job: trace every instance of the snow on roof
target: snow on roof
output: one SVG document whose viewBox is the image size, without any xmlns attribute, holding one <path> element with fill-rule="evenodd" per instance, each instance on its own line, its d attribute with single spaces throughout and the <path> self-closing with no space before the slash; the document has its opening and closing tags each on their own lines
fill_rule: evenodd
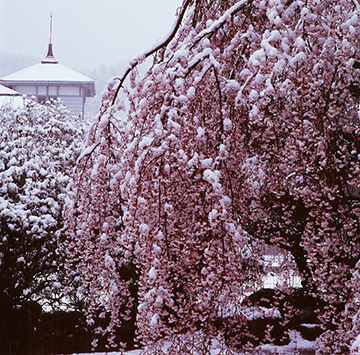
<svg viewBox="0 0 360 355">
<path fill-rule="evenodd" d="M 5 96 L 0 96 L 0 107 L 3 106 L 10 106 L 14 108 L 22 108 L 29 100 L 21 96 L 9 96 L 3 95 Z"/>
<path fill-rule="evenodd" d="M 93 80 L 84 75 L 77 72 L 69 68 L 58 63 L 41 62 L 39 63 L 14 73 L 2 78 L 1 81 L 28 82 L 48 81 L 67 82 L 86 82 L 93 83 Z"/>
<path fill-rule="evenodd" d="M 11 89 L 2 85 L 0 85 L 0 96 L 19 96 L 20 94 L 18 92 Z"/>
<path fill-rule="evenodd" d="M 2 85 L 0 85 L 0 106 L 6 106 L 8 105 L 14 108 L 19 108 L 24 106 L 29 100 L 27 99 L 18 92 L 8 88 Z"/>
</svg>

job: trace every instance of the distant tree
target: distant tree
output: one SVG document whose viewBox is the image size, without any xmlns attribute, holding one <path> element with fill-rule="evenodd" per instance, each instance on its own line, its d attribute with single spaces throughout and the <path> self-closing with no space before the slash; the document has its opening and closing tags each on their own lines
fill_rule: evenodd
<svg viewBox="0 0 360 355">
<path fill-rule="evenodd" d="M 213 338 L 222 340 L 223 330 L 215 322 L 228 308 L 241 310 L 239 299 L 260 287 L 265 269 L 260 252 L 265 245 L 277 247 L 284 256 L 283 268 L 295 269 L 300 277 L 304 295 L 315 300 L 319 321 L 324 330 L 317 343 L 318 354 L 346 354 L 359 331 L 358 314 L 358 264 L 360 248 L 359 159 L 359 35 L 360 6 L 357 1 L 284 1 L 186 0 L 183 4 L 175 30 L 165 42 L 131 63 L 125 75 L 110 85 L 103 101 L 98 119 L 92 128 L 87 147 L 78 163 L 67 211 L 70 267 L 81 279 L 80 293 L 92 295 L 93 305 L 89 307 L 89 317 L 101 306 L 112 315 L 109 331 L 127 317 L 126 308 L 138 303 L 137 323 L 139 339 L 149 352 L 156 352 L 164 340 L 170 340 L 172 353 L 186 354 L 197 348 L 207 354 Z M 136 68 L 144 60 L 151 57 L 154 62 L 145 77 L 137 77 Z M 134 299 L 128 290 L 132 283 L 138 288 L 138 298 Z M 124 277 L 123 269 L 130 266 L 135 270 L 134 276 Z M 118 95 L 120 91 L 128 96 L 124 103 Z"/>
<path fill-rule="evenodd" d="M 31 335 L 27 338 L 27 330 L 31 333 L 39 320 L 43 307 L 48 311 L 59 309 L 63 303 L 64 289 L 63 272 L 60 265 L 61 258 L 59 245 L 63 226 L 62 212 L 66 194 L 66 189 L 79 152 L 84 133 L 82 123 L 77 121 L 58 100 L 42 106 L 30 101 L 24 108 L 18 109 L 7 106 L 0 107 L 0 276 L 0 310 L 1 318 L 0 351 L 20 351 L 15 343 L 11 343 L 9 339 L 14 339 L 36 342 Z M 23 324 L 25 318 L 19 318 L 18 325 L 16 320 L 20 311 L 30 316 L 32 324 Z M 26 330 L 24 334 L 15 333 L 21 329 Z"/>
<path fill-rule="evenodd" d="M 38 63 L 41 60 L 32 56 L 21 55 L 8 53 L 4 52 L 0 52 L 0 78 L 11 74 L 17 71 Z"/>
<path fill-rule="evenodd" d="M 92 120 L 98 115 L 99 109 L 101 105 L 102 97 L 103 93 L 106 92 L 109 81 L 126 67 L 127 63 L 123 64 L 121 62 L 115 65 L 108 66 L 104 64 L 100 65 L 96 70 L 87 70 L 89 71 L 78 70 L 85 75 L 91 78 L 95 81 L 96 85 L 96 95 L 91 98 L 87 98 L 85 109 L 87 119 Z"/>
</svg>

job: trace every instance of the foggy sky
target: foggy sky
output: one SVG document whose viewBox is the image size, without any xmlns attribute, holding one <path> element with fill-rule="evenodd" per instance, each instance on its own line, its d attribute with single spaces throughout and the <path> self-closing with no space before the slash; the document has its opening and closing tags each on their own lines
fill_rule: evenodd
<svg viewBox="0 0 360 355">
<path fill-rule="evenodd" d="M 153 46 L 154 42 L 161 40 L 169 33 L 175 20 L 176 9 L 181 5 L 182 0 L 0 0 L 0 52 L 33 56 L 40 60 L 45 56 L 49 40 L 49 32 L 50 13 L 53 12 L 53 23 L 52 42 L 56 59 L 62 64 L 74 68 L 96 69 L 102 64 L 110 65 L 125 62 L 142 53 Z"/>
</svg>

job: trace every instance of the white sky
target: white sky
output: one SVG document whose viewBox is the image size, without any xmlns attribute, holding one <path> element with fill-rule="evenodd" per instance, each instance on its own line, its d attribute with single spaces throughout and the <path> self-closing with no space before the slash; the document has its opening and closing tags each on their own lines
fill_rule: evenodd
<svg viewBox="0 0 360 355">
<path fill-rule="evenodd" d="M 109 65 L 127 61 L 153 46 L 154 42 L 162 39 L 169 33 L 175 20 L 176 9 L 181 5 L 182 0 L 0 0 L 0 52 L 15 54 L 31 55 L 40 60 L 46 55 L 49 38 L 49 31 L 50 13 L 53 12 L 53 31 L 52 40 L 55 58 L 62 64 L 74 68 L 96 69 L 102 64 Z"/>
</svg>

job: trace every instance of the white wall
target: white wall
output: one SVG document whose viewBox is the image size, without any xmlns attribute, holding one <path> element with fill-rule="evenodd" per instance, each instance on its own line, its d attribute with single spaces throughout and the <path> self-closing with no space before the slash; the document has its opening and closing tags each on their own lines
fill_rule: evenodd
<svg viewBox="0 0 360 355">
<path fill-rule="evenodd" d="M 73 86 L 64 87 L 60 86 L 59 89 L 59 96 L 79 96 L 80 94 L 80 87 L 71 87 Z"/>
<path fill-rule="evenodd" d="M 16 85 L 14 88 L 14 90 L 22 94 L 27 94 L 29 96 L 36 95 L 36 86 L 22 86 Z"/>
<path fill-rule="evenodd" d="M 60 98 L 66 107 L 75 115 L 80 114 L 78 113 L 83 113 L 83 98 L 74 96 L 73 97 L 69 96 L 60 96 Z"/>
</svg>

